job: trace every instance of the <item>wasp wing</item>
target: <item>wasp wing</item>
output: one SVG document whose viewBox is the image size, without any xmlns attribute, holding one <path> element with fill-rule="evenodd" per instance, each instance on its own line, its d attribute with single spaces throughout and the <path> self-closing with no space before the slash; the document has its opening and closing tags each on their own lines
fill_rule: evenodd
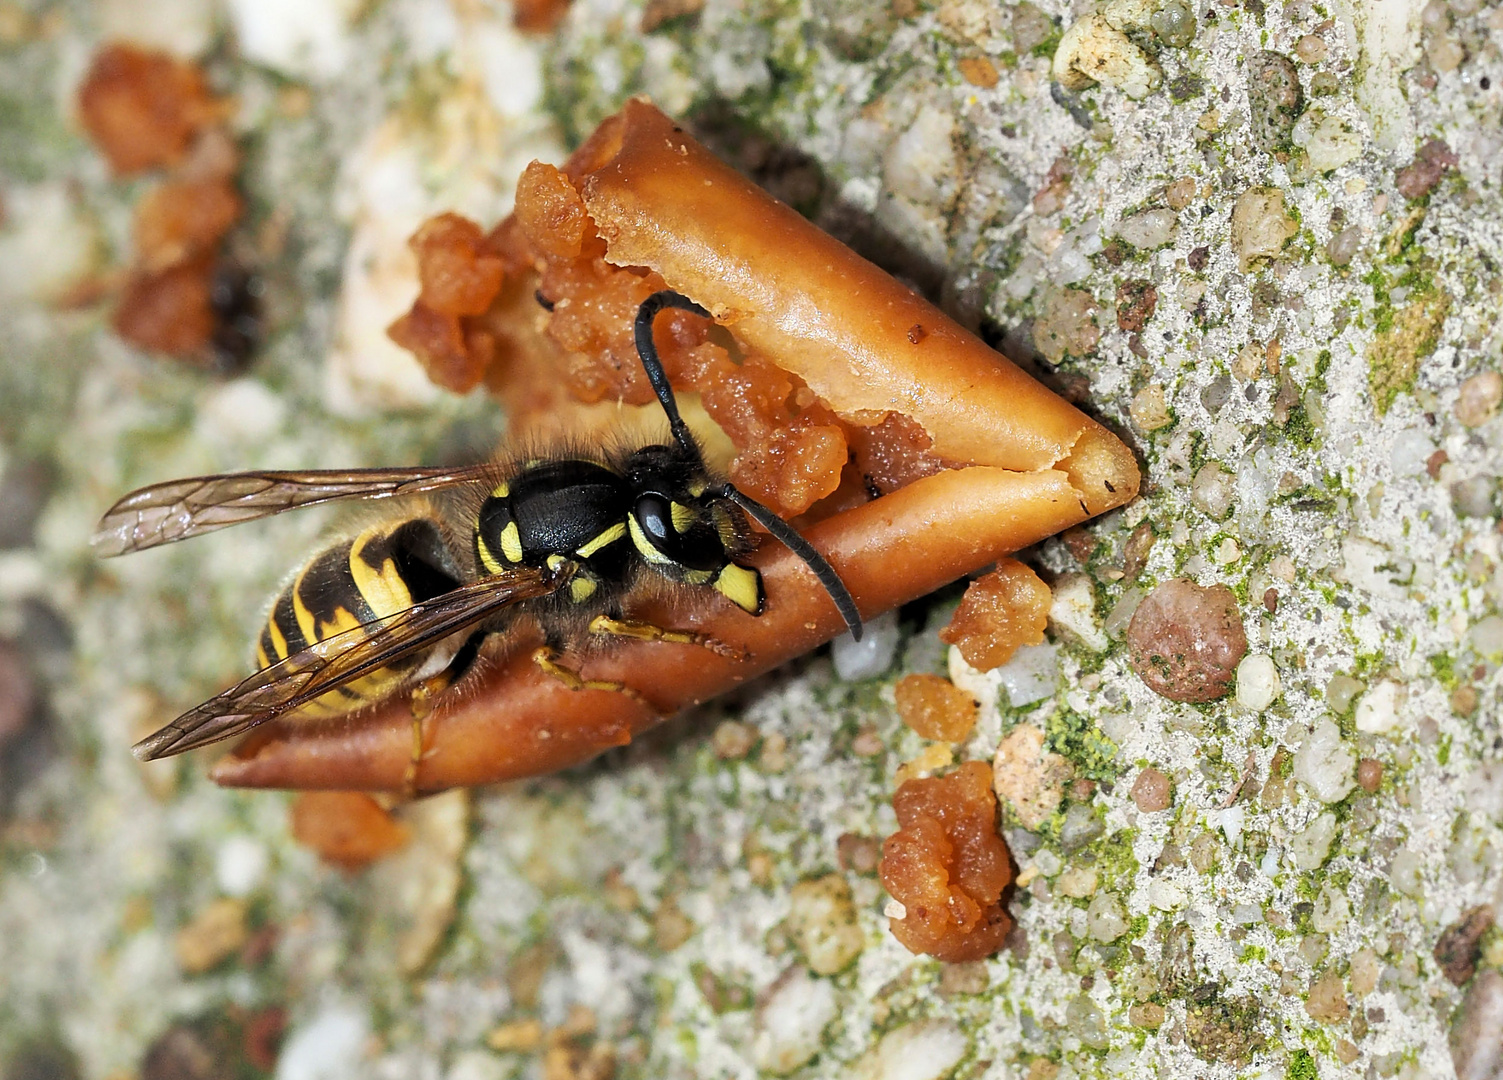
<svg viewBox="0 0 1503 1080">
<path fill-rule="evenodd" d="M 484 480 L 494 468 L 485 463 L 457 468 L 381 468 L 352 470 L 256 471 L 174 480 L 142 488 L 123 497 L 104 514 L 91 542 L 97 553 L 107 557 L 146 549 L 294 509 L 344 499 L 378 499 L 436 491 Z"/>
<path fill-rule="evenodd" d="M 292 711 L 391 662 L 476 625 L 519 602 L 546 595 L 560 588 L 577 567 L 567 562 L 554 571 L 525 567 L 507 570 L 439 595 L 430 601 L 334 635 L 257 672 L 230 689 L 182 715 L 133 747 L 133 753 L 143 761 L 169 756 L 239 734 L 276 717 Z"/>
</svg>

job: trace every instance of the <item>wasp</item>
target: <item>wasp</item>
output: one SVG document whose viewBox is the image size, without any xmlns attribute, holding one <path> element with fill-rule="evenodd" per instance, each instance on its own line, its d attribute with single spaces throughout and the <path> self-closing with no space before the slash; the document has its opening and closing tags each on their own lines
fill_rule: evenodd
<svg viewBox="0 0 1503 1080">
<path fill-rule="evenodd" d="M 414 763 L 422 754 L 421 720 L 436 699 L 474 667 L 486 640 L 528 615 L 542 628 L 545 642 L 533 659 L 568 685 L 632 692 L 625 684 L 586 682 L 557 660 L 565 643 L 626 637 L 722 647 L 710 637 L 625 619 L 635 594 L 662 589 L 711 589 L 754 617 L 767 604 L 759 572 L 737 561 L 755 548 L 750 518 L 809 565 L 854 636 L 861 637 L 861 617 L 848 589 L 824 557 L 775 513 L 712 473 L 678 407 L 652 338 L 653 319 L 670 306 L 708 318 L 710 312 L 678 292 L 654 292 L 639 306 L 634 323 L 635 347 L 669 424 L 670 441 L 586 456 L 553 456 L 508 465 L 492 461 L 453 469 L 429 468 L 245 472 L 172 481 L 143 488 L 123 497 L 105 513 L 92 542 L 104 557 L 139 551 L 294 509 L 343 500 L 377 500 L 448 492 L 428 509 L 372 526 L 315 554 L 276 597 L 256 642 L 256 673 L 169 723 L 132 748 L 142 761 L 164 757 L 237 735 L 279 716 L 343 716 L 409 692 L 415 720 Z"/>
</svg>

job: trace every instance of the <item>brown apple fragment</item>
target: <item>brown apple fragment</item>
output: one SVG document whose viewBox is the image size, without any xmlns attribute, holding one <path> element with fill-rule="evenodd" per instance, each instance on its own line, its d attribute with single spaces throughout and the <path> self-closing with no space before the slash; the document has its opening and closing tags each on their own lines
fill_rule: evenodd
<svg viewBox="0 0 1503 1080">
<path fill-rule="evenodd" d="M 649 438 L 661 438 L 662 419 L 630 340 L 636 306 L 655 290 L 672 287 L 709 309 L 715 322 L 675 310 L 658 319 L 655 336 L 665 367 L 709 459 L 749 493 L 788 516 L 837 569 L 867 617 L 895 607 L 1134 497 L 1140 480 L 1135 460 L 1111 433 L 1025 375 L 934 307 L 723 164 L 647 102 L 636 99 L 602 125 L 561 170 L 534 162 L 519 185 L 517 211 L 482 239 L 450 222 L 447 230 L 464 240 L 459 259 L 440 251 L 454 272 L 504 267 L 483 314 L 473 277 L 466 277 L 465 304 L 427 307 L 432 282 L 392 335 L 437 368 L 482 380 L 508 405 L 514 427 L 579 433 L 635 425 Z M 533 775 L 572 765 L 629 740 L 662 718 L 803 654 L 843 631 L 841 619 L 807 567 L 779 545 L 765 542 L 748 560 L 762 572 L 769 602 L 757 618 L 712 598 L 668 608 L 648 601 L 632 617 L 712 635 L 737 658 L 682 644 L 636 641 L 564 656 L 586 679 L 624 681 L 642 697 L 568 688 L 533 665 L 528 632 L 510 633 L 498 660 L 427 718 L 416 788 L 427 791 Z M 398 789 L 410 775 L 412 710 L 400 699 L 327 729 L 293 721 L 265 725 L 215 768 L 219 783 L 257 787 Z"/>
</svg>

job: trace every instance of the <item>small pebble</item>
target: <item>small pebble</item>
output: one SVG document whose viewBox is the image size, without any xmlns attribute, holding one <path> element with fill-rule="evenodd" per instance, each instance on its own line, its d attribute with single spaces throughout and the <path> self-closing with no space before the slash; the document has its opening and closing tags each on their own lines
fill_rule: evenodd
<svg viewBox="0 0 1503 1080">
<path fill-rule="evenodd" d="M 1315 35 L 1305 35 L 1299 39 L 1295 46 L 1295 53 L 1301 62 L 1312 65 L 1320 63 L 1327 57 L 1328 47 L 1323 39 Z"/>
<path fill-rule="evenodd" d="M 1236 697 L 1239 704 L 1245 708 L 1258 712 L 1264 710 L 1277 699 L 1281 691 L 1280 676 L 1271 656 L 1261 653 L 1253 653 L 1244 657 L 1237 667 L 1237 682 Z"/>
<path fill-rule="evenodd" d="M 1496 413 L 1503 398 L 1503 376 L 1496 371 L 1487 371 L 1469 378 L 1461 384 L 1454 410 L 1458 421 L 1468 427 L 1476 427 L 1490 419 Z"/>
<path fill-rule="evenodd" d="M 174 939 L 174 951 L 180 966 L 185 973 L 192 975 L 208 971 L 239 950 L 247 940 L 246 906 L 241 900 L 222 898 L 212 902 L 198 912 L 188 924 L 178 931 Z"/>
<path fill-rule="evenodd" d="M 899 623 L 896 610 L 864 621 L 862 639 L 858 643 L 848 632 L 836 638 L 831 644 L 831 657 L 837 675 L 844 681 L 857 681 L 878 677 L 891 667 L 900 639 Z"/>
<path fill-rule="evenodd" d="M 1356 705 L 1355 722 L 1358 731 L 1371 734 L 1386 734 L 1398 725 L 1400 707 L 1404 699 L 1404 688 L 1392 680 L 1384 680 L 1361 696 Z"/>
<path fill-rule="evenodd" d="M 1173 701 L 1204 702 L 1221 697 L 1231 688 L 1236 668 L 1247 650 L 1247 641 L 1234 593 L 1223 584 L 1204 588 L 1188 578 L 1173 578 L 1161 584 L 1140 603 L 1128 628 L 1127 637 L 1133 669 L 1153 691 Z"/>
<path fill-rule="evenodd" d="M 1296 65 L 1287 57 L 1273 51 L 1265 50 L 1253 54 L 1244 63 L 1247 81 L 1250 122 L 1253 140 L 1259 149 L 1269 153 L 1277 151 L 1287 143 L 1293 126 L 1303 107 L 1303 94 Z"/>
<path fill-rule="evenodd" d="M 851 748 L 853 753 L 859 757 L 868 758 L 877 756 L 885 752 L 885 745 L 875 728 L 869 725 L 861 728 L 853 738 Z"/>
<path fill-rule="evenodd" d="M 1109 892 L 1100 892 L 1093 898 L 1087 910 L 1088 928 L 1091 939 L 1104 943 L 1109 943 L 1118 939 L 1129 929 L 1129 922 L 1116 896 Z"/>
<path fill-rule="evenodd" d="M 1169 244 L 1173 239 L 1177 230 L 1178 219 L 1175 213 L 1168 209 L 1150 209 L 1123 218 L 1118 224 L 1115 235 L 1139 251 L 1150 251 Z"/>
<path fill-rule="evenodd" d="M 881 843 L 877 838 L 853 833 L 844 833 L 837 839 L 837 860 L 842 869 L 864 875 L 874 874 L 877 870 L 881 854 Z"/>
<path fill-rule="evenodd" d="M 1084 899 L 1095 894 L 1099 886 L 1099 874 L 1091 867 L 1072 864 L 1059 875 L 1055 883 L 1055 889 L 1059 894 L 1072 899 Z"/>
<path fill-rule="evenodd" d="M 1395 186 L 1407 199 L 1414 200 L 1423 198 L 1429 194 L 1447 171 L 1454 169 L 1459 162 L 1458 156 L 1442 140 L 1430 140 L 1419 149 L 1412 163 L 1397 170 L 1395 174 Z"/>
<path fill-rule="evenodd" d="M 989 987 L 989 973 L 985 960 L 942 965 L 937 992 L 943 998 L 965 995 L 975 995 L 983 992 Z"/>
<path fill-rule="evenodd" d="M 1056 810 L 1063 799 L 1063 785 L 1074 770 L 1066 758 L 1043 749 L 1044 733 L 1038 726 L 1024 723 L 1017 726 L 1000 742 L 993 764 L 994 789 L 998 797 L 1009 805 L 1025 828 L 1034 830 Z"/>
<path fill-rule="evenodd" d="M 1371 793 L 1376 792 L 1382 783 L 1384 768 L 1382 762 L 1372 758 L 1362 758 L 1358 764 L 1357 779 L 1360 787 L 1365 791 Z"/>
<path fill-rule="evenodd" d="M 1503 1072 L 1503 973 L 1489 969 L 1473 980 L 1454 1019 L 1450 1035 L 1452 1058 L 1458 1080 L 1496 1080 Z"/>
<path fill-rule="evenodd" d="M 1175 181 L 1168 186 L 1165 192 L 1165 201 L 1172 210 L 1178 211 L 1189 205 L 1195 197 L 1197 190 L 1196 181 L 1190 177 L 1185 177 Z"/>
<path fill-rule="evenodd" d="M 717 725 L 712 738 L 712 746 L 717 757 L 722 760 L 738 760 L 744 758 L 756 744 L 759 734 L 755 727 L 738 721 L 726 720 Z"/>
<path fill-rule="evenodd" d="M 1135 394 L 1129 408 L 1130 415 L 1135 425 L 1144 432 L 1156 430 L 1169 424 L 1172 419 L 1165 397 L 1163 387 L 1156 383 L 1150 383 Z"/>
<path fill-rule="evenodd" d="M 758 1070 L 780 1076 L 788 1074 L 809 1061 L 820 1049 L 824 1030 L 837 1015 L 838 1009 L 834 988 L 828 980 L 812 978 L 803 967 L 797 966 L 790 969 L 772 985 L 757 1008 L 753 1030 L 751 1057 Z"/>
<path fill-rule="evenodd" d="M 200 1033 L 185 1025 L 170 1027 L 147 1048 L 141 1064 L 140 1080 L 212 1080 L 225 1075 L 234 1068 L 234 1063 L 223 1060 L 223 1047 L 204 1038 Z M 50 1074 L 44 1080 L 51 1080 Z"/>
<path fill-rule="evenodd" d="M 1285 209 L 1283 192 L 1276 188 L 1251 188 L 1238 198 L 1233 208 L 1231 223 L 1231 240 L 1243 273 L 1248 273 L 1257 263 L 1277 256 L 1289 239 L 1299 232 L 1299 225 Z"/>
<path fill-rule="evenodd" d="M 1234 477 L 1213 460 L 1201 466 L 1191 482 L 1191 502 L 1216 521 L 1222 520 L 1230 510 L 1235 493 Z"/>
<path fill-rule="evenodd" d="M 1306 1001 L 1306 1012 L 1314 1019 L 1323 1023 L 1333 1024 L 1342 1022 L 1348 1019 L 1350 1013 L 1341 976 L 1337 973 L 1331 972 L 1316 978 L 1311 984 Z"/>
<path fill-rule="evenodd" d="M 1327 812 L 1319 815 L 1305 829 L 1291 837 L 1288 842 L 1289 855 L 1297 868 L 1303 870 L 1318 870 L 1328 857 L 1339 826 L 1333 814 Z"/>
<path fill-rule="evenodd" d="M 1350 228 L 1345 228 L 1326 240 L 1326 256 L 1333 266 L 1345 266 L 1353 260 L 1362 246 L 1362 229 L 1352 224 Z"/>
<path fill-rule="evenodd" d="M 1293 775 L 1324 803 L 1333 804 L 1346 797 L 1355 787 L 1354 773 L 1357 755 L 1342 738 L 1338 726 L 1329 719 L 1321 719 L 1300 745 L 1293 758 Z"/>
<path fill-rule="evenodd" d="M 842 1073 L 849 1080 L 939 1080 L 950 1075 L 969 1049 L 969 1039 L 952 1020 L 945 1019 L 922 1019 L 887 1032 L 881 1040 Z"/>
<path fill-rule="evenodd" d="M 277 1063 L 276 1080 L 340 1080 L 360 1073 L 371 1031 L 366 1013 L 352 1006 L 332 1005 L 324 1009 L 303 1026 L 292 1032 L 283 1047 Z"/>
<path fill-rule="evenodd" d="M 1329 680 L 1325 694 L 1327 703 L 1333 711 L 1339 715 L 1345 713 L 1351 706 L 1356 697 L 1365 689 L 1365 684 L 1359 680 L 1343 674 L 1336 674 Z"/>
<path fill-rule="evenodd" d="M 1167 809 L 1172 803 L 1172 787 L 1170 779 L 1161 771 L 1152 767 L 1146 767 L 1140 772 L 1131 789 L 1131 797 L 1139 810 L 1146 813 L 1157 812 Z"/>
<path fill-rule="evenodd" d="M 865 939 L 859 925 L 849 883 L 841 874 L 829 874 L 819 878 L 800 882 L 791 889 L 789 912 L 786 923 L 791 937 L 804 955 L 810 969 L 818 975 L 833 975 L 847 967 L 863 951 Z"/>
<path fill-rule="evenodd" d="M 1171 48 L 1184 48 L 1194 40 L 1197 28 L 1196 20 L 1192 9 L 1180 0 L 1170 0 L 1150 16 L 1150 25 L 1154 32 Z"/>
<path fill-rule="evenodd" d="M 1433 950 L 1433 956 L 1450 982 L 1459 987 L 1467 984 L 1476 973 L 1480 952 L 1480 941 L 1492 928 L 1495 922 L 1494 909 L 1487 904 L 1471 909 L 1442 933 Z"/>
</svg>

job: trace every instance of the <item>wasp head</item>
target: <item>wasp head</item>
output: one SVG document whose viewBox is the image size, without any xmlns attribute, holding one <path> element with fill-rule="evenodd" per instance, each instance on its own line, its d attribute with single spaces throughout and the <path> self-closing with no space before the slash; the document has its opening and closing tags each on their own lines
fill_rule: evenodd
<svg viewBox="0 0 1503 1080">
<path fill-rule="evenodd" d="M 633 545 L 649 567 L 666 578 L 698 585 L 711 585 L 749 613 L 760 614 L 766 603 L 759 574 L 731 561 L 751 550 L 750 528 L 744 511 L 724 494 L 725 485 L 712 482 L 699 459 L 678 446 L 654 445 L 635 452 L 627 464 L 627 477 L 635 499 L 627 522 Z"/>
</svg>

